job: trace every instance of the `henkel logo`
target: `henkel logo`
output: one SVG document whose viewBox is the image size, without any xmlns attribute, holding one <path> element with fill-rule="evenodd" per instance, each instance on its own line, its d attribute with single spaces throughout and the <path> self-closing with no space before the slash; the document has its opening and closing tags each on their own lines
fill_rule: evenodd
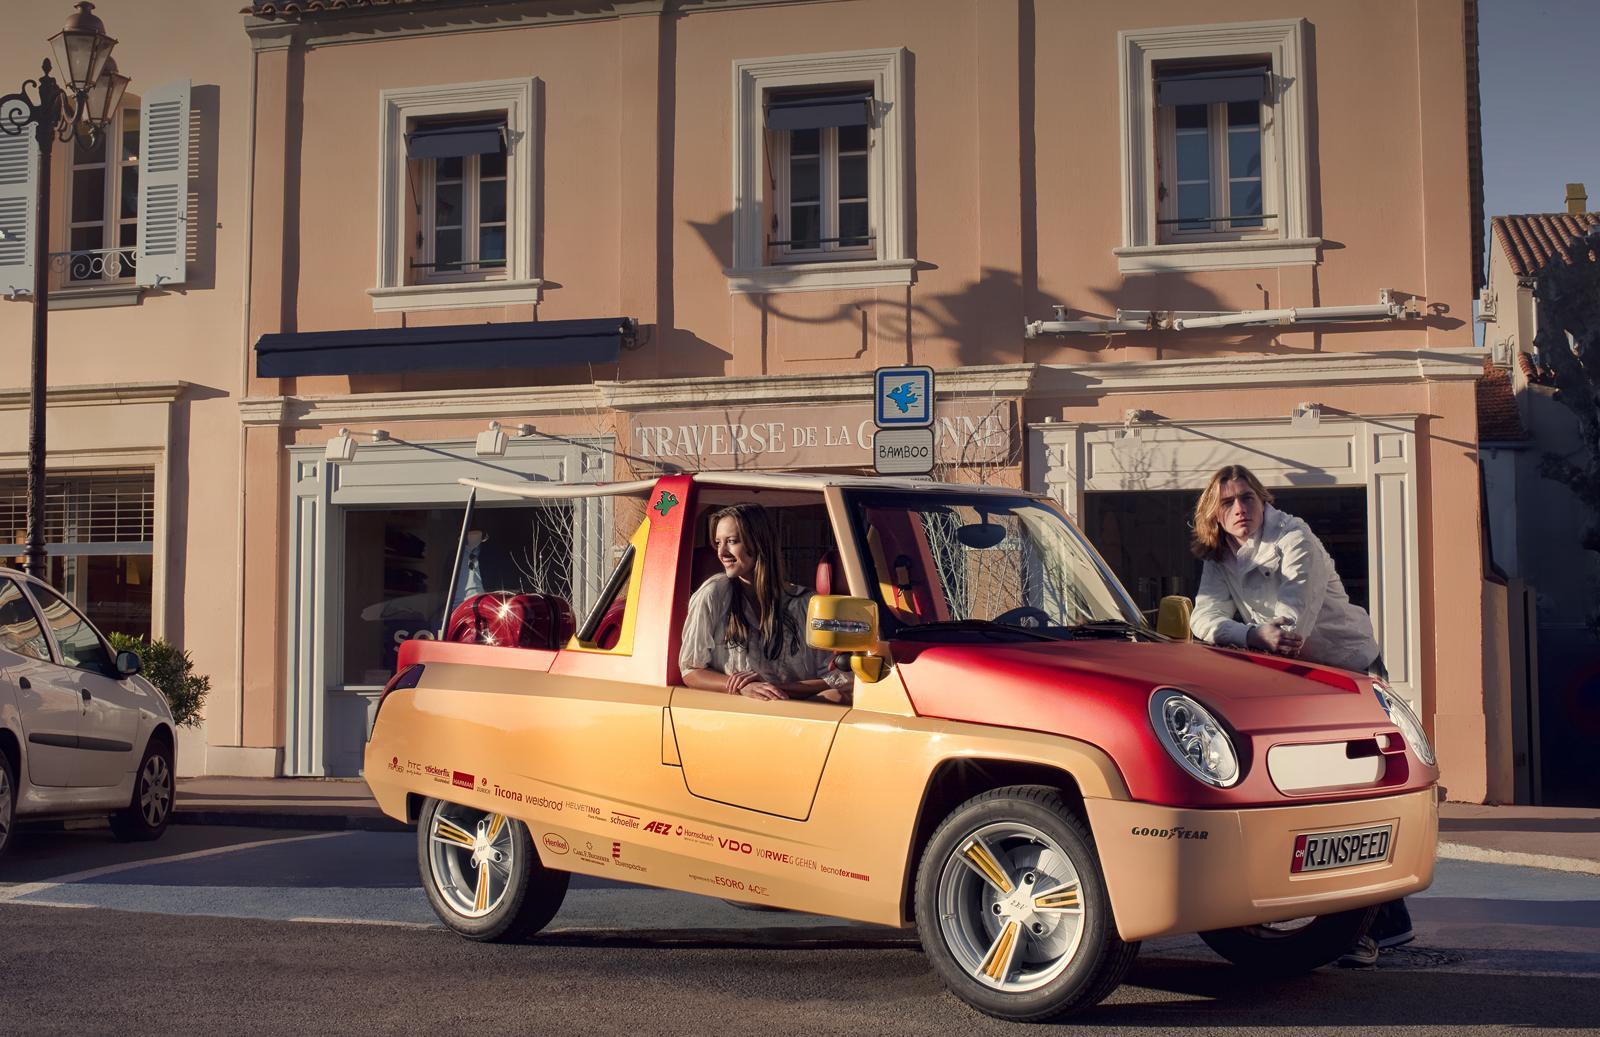
<svg viewBox="0 0 1600 1037">
<path fill-rule="evenodd" d="M 654 821 L 644 826 L 644 831 L 654 833 L 660 835 L 670 835 L 672 832 L 672 827 L 669 823 L 662 821 Z"/>
<path fill-rule="evenodd" d="M 718 836 L 718 845 L 730 852 L 746 854 L 751 854 L 754 850 L 750 843 Z"/>
<path fill-rule="evenodd" d="M 475 788 L 475 777 L 471 774 L 459 771 L 454 771 L 452 777 L 452 785 L 470 790 Z"/>
<path fill-rule="evenodd" d="M 570 851 L 570 845 L 565 838 L 555 833 L 545 833 L 542 839 L 542 843 L 546 849 L 555 854 L 564 855 Z"/>
</svg>

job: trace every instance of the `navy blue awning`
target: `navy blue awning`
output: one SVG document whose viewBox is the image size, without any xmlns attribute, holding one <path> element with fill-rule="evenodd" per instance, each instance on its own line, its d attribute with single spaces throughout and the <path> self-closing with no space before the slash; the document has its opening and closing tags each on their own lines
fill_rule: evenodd
<svg viewBox="0 0 1600 1037">
<path fill-rule="evenodd" d="M 873 96 L 871 92 L 858 90 L 846 93 L 818 94 L 771 98 L 767 104 L 767 127 L 771 130 L 803 130 L 833 127 L 869 126 L 868 105 Z"/>
<path fill-rule="evenodd" d="M 1157 103 L 1162 106 L 1247 101 L 1262 102 L 1267 96 L 1267 69 L 1258 67 L 1247 69 L 1212 70 L 1156 75 Z"/>
<path fill-rule="evenodd" d="M 505 150 L 503 121 L 494 121 L 427 126 L 405 133 L 408 159 L 448 158 L 482 154 L 500 154 Z"/>
<path fill-rule="evenodd" d="M 415 328 L 358 330 L 261 335 L 256 344 L 258 377 L 401 373 L 416 371 L 456 371 L 560 366 L 616 362 L 625 338 L 632 338 L 636 325 L 632 319 L 620 317 L 555 321 L 478 324 Z"/>
</svg>

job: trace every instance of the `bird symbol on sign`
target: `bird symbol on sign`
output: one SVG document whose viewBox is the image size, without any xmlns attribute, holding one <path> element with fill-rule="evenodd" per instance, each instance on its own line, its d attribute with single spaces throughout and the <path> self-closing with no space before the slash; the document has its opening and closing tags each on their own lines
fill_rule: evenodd
<svg viewBox="0 0 1600 1037">
<path fill-rule="evenodd" d="M 912 382 L 905 382 L 890 390 L 886 395 L 897 407 L 899 412 L 903 414 L 908 413 L 911 405 L 917 403 L 920 399 L 915 390 Z"/>
</svg>

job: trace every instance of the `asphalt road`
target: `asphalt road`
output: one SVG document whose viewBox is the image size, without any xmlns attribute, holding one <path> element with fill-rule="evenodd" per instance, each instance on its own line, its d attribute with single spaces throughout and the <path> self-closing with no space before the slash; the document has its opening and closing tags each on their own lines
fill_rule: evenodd
<svg viewBox="0 0 1600 1037">
<path fill-rule="evenodd" d="M 1015 1032 L 1019 1028 L 980 1016 L 942 992 L 908 933 L 784 913 L 743 911 L 711 899 L 590 880 L 577 882 L 552 928 L 531 946 L 479 946 L 438 928 L 416 882 L 412 836 L 386 833 L 312 833 L 181 826 L 155 844 L 123 847 L 98 830 L 30 834 L 0 866 L 0 1031 L 21 1033 L 442 1033 L 466 1027 L 500 1033 L 760 1034 L 863 1033 L 952 1034 Z M 1433 890 L 1412 900 L 1418 943 L 1386 954 L 1376 970 L 1327 969 L 1290 981 L 1264 983 L 1221 962 L 1193 937 L 1148 942 L 1127 982 L 1103 1005 L 1063 1028 L 1082 1033 L 1304 1034 L 1405 1027 L 1407 1034 L 1600 1033 L 1600 878 L 1443 860 Z"/>
</svg>

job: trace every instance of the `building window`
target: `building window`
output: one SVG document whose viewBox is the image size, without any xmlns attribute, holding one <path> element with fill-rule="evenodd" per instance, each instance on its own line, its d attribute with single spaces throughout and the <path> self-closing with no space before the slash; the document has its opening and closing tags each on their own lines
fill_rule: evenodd
<svg viewBox="0 0 1600 1037">
<path fill-rule="evenodd" d="M 536 80 L 528 79 L 384 91 L 379 102 L 382 115 L 378 284 L 369 291 L 377 311 L 436 309 L 538 302 L 541 282 L 534 274 L 533 228 L 536 224 L 534 191 Z"/>
<path fill-rule="evenodd" d="M 769 260 L 776 263 L 876 257 L 876 236 L 873 232 L 869 180 L 870 138 L 869 116 L 872 97 L 870 90 L 855 89 L 844 93 L 769 94 L 767 109 L 768 150 L 772 157 L 768 180 L 774 191 L 770 216 Z"/>
<path fill-rule="evenodd" d="M 905 161 L 905 53 L 902 48 L 735 61 L 735 127 L 734 238 L 732 264 L 726 271 L 731 292 L 742 293 L 883 287 L 911 284 L 916 261 L 907 255 Z"/>
<path fill-rule="evenodd" d="M 1293 20 L 1129 31 L 1119 34 L 1124 95 L 1123 111 L 1124 227 L 1122 246 L 1114 250 L 1122 273 L 1170 270 L 1235 269 L 1316 263 L 1321 240 L 1311 235 L 1307 189 L 1306 108 L 1309 86 L 1304 79 L 1304 22 Z"/>
<path fill-rule="evenodd" d="M 138 107 L 126 107 L 107 130 L 96 134 L 92 144 L 75 137 L 70 149 L 71 163 L 68 179 L 69 251 L 65 258 L 64 281 L 70 285 L 131 279 L 136 275 L 139 198 L 140 113 Z"/>
<path fill-rule="evenodd" d="M 504 277 L 506 265 L 508 171 L 504 141 L 504 115 L 495 120 L 434 124 L 422 123 L 407 134 L 408 176 L 413 192 L 413 210 L 417 223 L 409 269 L 410 283 L 474 280 Z"/>
<path fill-rule="evenodd" d="M 1237 240 L 1251 236 L 1276 235 L 1277 217 L 1266 205 L 1265 192 L 1272 179 L 1264 174 L 1263 120 L 1262 110 L 1269 73 L 1264 65 L 1227 71 L 1179 67 L 1156 70 L 1158 143 L 1157 165 L 1158 241 L 1165 242 L 1204 240 Z"/>
</svg>

